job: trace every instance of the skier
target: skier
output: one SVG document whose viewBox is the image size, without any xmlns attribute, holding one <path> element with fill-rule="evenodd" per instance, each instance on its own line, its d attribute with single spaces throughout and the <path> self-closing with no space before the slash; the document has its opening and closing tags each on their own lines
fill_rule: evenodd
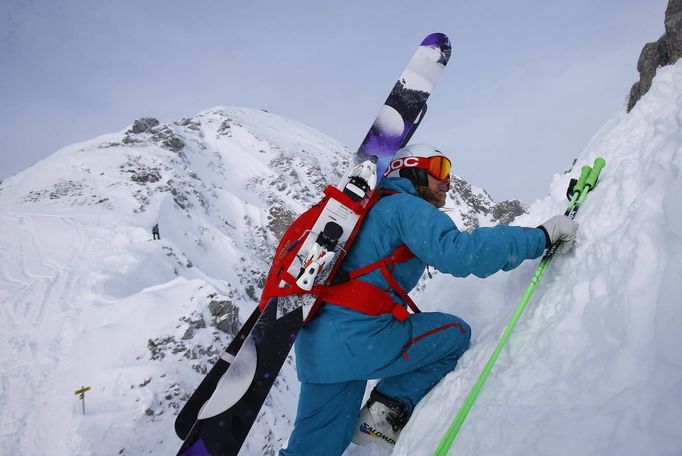
<svg viewBox="0 0 682 456">
<path fill-rule="evenodd" d="M 484 278 L 500 270 L 511 271 L 525 260 L 537 258 L 553 243 L 562 241 L 560 252 L 570 251 L 578 224 L 564 215 L 555 216 L 536 229 L 503 225 L 475 229 L 470 233 L 459 231 L 452 220 L 438 209 L 444 207 L 450 184 L 450 160 L 432 146 L 416 144 L 398 151 L 378 189 L 386 193 L 369 212 L 354 245 L 336 276 L 341 282 L 330 287 L 323 297 L 325 302 L 314 319 L 303 328 L 295 344 L 298 375 L 301 387 L 294 429 L 285 448 L 278 455 L 341 455 L 351 441 L 360 445 L 375 441 L 392 448 L 417 403 L 441 378 L 454 369 L 458 360 L 469 346 L 471 330 L 468 324 L 457 316 L 439 312 L 408 313 L 405 307 L 414 305 L 407 294 L 417 283 L 428 263 L 440 271 L 458 277 L 475 276 Z M 381 379 L 361 411 L 360 406 L 369 379 Z"/>
<path fill-rule="evenodd" d="M 160 240 L 159 227 L 157 222 L 152 228 L 153 240 Z"/>
</svg>

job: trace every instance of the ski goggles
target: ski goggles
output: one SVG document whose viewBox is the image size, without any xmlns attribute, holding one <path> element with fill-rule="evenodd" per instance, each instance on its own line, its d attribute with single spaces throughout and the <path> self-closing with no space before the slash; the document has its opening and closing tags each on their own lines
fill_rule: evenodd
<svg viewBox="0 0 682 456">
<path fill-rule="evenodd" d="M 438 180 L 449 180 L 451 166 L 451 162 L 446 156 L 434 156 L 432 157 L 418 157 L 418 161 L 416 167 L 424 169 L 433 177 Z"/>
</svg>

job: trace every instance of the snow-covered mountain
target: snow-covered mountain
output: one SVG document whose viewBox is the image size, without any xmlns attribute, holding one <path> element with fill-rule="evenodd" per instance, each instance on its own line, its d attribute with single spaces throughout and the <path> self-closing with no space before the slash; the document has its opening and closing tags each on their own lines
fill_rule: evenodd
<svg viewBox="0 0 682 456">
<path fill-rule="evenodd" d="M 174 454 L 180 443 L 172 431 L 175 413 L 254 307 L 277 240 L 292 218 L 317 200 L 326 184 L 336 182 L 349 164 L 352 151 L 332 139 L 301 124 L 261 111 L 233 108 L 215 108 L 178 122 L 163 124 L 152 118 L 140 118 L 129 129 L 65 148 L 0 184 L 0 316 L 5 325 L 0 338 L 0 454 L 43 455 L 109 455 Z M 242 453 L 255 455 L 274 454 L 291 430 L 298 390 L 291 356 Z M 486 192 L 455 176 L 450 214 L 463 229 L 510 221 L 525 209 L 518 201 L 495 203 Z M 85 399 L 85 415 L 74 391 L 82 386 L 92 386 Z M 162 240 L 153 241 L 150 228 L 158 222 Z"/>
</svg>

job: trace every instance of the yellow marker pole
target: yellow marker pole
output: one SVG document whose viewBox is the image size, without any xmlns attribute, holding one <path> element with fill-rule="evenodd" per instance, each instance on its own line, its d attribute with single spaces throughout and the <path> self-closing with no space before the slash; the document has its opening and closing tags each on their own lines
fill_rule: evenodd
<svg viewBox="0 0 682 456">
<path fill-rule="evenodd" d="M 82 409 L 84 415 L 85 413 L 85 404 L 84 400 L 86 392 L 91 390 L 91 388 L 89 385 L 88 387 L 82 386 L 81 389 L 75 391 L 75 395 L 79 396 L 79 398 L 82 402 Z"/>
</svg>

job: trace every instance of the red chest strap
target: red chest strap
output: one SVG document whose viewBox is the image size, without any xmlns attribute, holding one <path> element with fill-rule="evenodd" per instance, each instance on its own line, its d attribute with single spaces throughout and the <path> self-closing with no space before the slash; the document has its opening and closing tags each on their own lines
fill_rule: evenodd
<svg viewBox="0 0 682 456">
<path fill-rule="evenodd" d="M 327 302 L 352 309 L 368 315 L 379 315 L 391 312 L 400 321 L 404 321 L 409 315 L 408 311 L 402 306 L 396 303 L 388 292 L 376 286 L 357 279 L 357 278 L 375 270 L 379 269 L 392 290 L 397 294 L 414 313 L 421 312 L 405 290 L 391 274 L 397 264 L 402 263 L 414 258 L 414 254 L 405 245 L 401 245 L 393 251 L 391 255 L 358 269 L 348 273 L 348 281 L 329 287 L 321 298 Z"/>
<path fill-rule="evenodd" d="M 402 263 L 414 258 L 414 254 L 403 244 L 398 247 L 388 256 L 384 258 L 363 267 L 355 270 L 348 273 L 348 279 L 353 280 L 361 276 L 380 268 L 383 270 L 390 268 L 388 267 L 394 268 L 395 264 Z"/>
</svg>

